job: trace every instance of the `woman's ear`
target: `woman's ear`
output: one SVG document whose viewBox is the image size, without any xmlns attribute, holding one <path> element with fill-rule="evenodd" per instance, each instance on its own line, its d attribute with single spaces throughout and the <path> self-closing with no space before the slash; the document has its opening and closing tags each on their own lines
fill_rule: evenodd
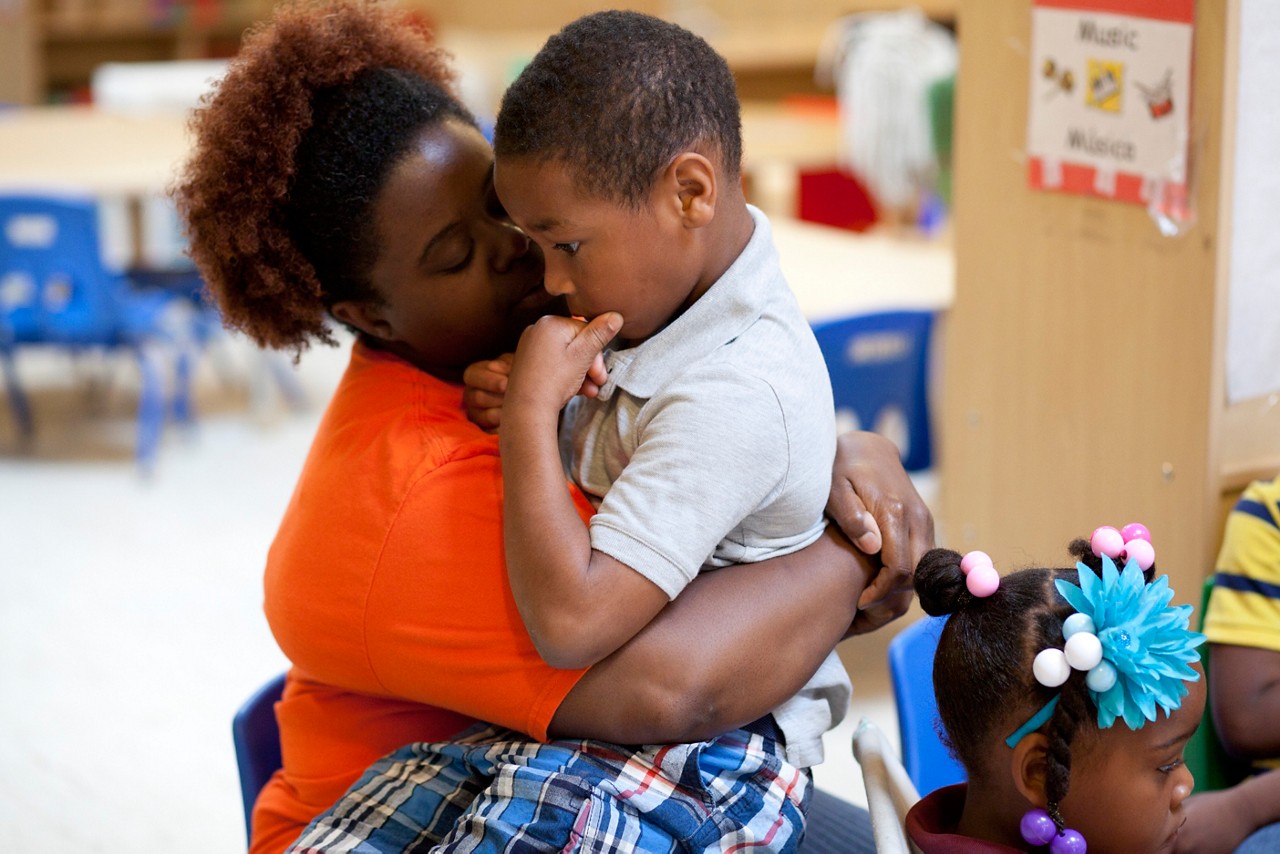
<svg viewBox="0 0 1280 854">
<path fill-rule="evenodd" d="M 664 172 L 660 185 L 676 203 L 677 212 L 685 227 L 698 228 L 707 225 L 714 217 L 717 200 L 717 183 L 714 165 L 704 156 L 694 151 L 685 151 L 675 157 Z"/>
<path fill-rule="evenodd" d="M 394 339 L 394 331 L 391 325 L 384 317 L 380 305 L 370 301 L 345 300 L 334 303 L 329 310 L 331 315 L 340 322 L 375 338 L 389 341 Z"/>
<path fill-rule="evenodd" d="M 1027 801 L 1036 807 L 1044 809 L 1048 804 L 1046 793 L 1048 753 L 1048 739 L 1043 733 L 1033 732 L 1022 738 L 1013 749 L 1010 770 L 1014 785 Z"/>
</svg>

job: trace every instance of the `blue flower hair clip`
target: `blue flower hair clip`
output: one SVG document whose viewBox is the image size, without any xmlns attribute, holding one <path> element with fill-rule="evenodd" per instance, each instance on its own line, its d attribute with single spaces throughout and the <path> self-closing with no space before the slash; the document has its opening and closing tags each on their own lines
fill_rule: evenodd
<svg viewBox="0 0 1280 854">
<path fill-rule="evenodd" d="M 1086 685 L 1097 710 L 1097 727 L 1107 730 L 1119 718 L 1133 731 L 1156 719 L 1158 708 L 1171 715 L 1189 692 L 1186 682 L 1200 679 L 1191 665 L 1200 659 L 1199 648 L 1206 636 L 1188 629 L 1192 606 L 1169 606 L 1173 594 L 1164 575 L 1147 584 L 1143 572 L 1154 563 L 1154 553 L 1144 526 L 1130 525 L 1123 530 L 1141 529 L 1141 547 L 1127 541 L 1122 548 L 1111 548 L 1107 540 L 1112 528 L 1095 531 L 1093 550 L 1102 560 L 1101 578 L 1084 564 L 1078 564 L 1080 586 L 1060 579 L 1054 582 L 1057 590 L 1076 611 L 1063 622 L 1064 649 L 1048 648 L 1038 653 L 1032 665 L 1037 682 L 1050 688 L 1065 684 L 1072 670 L 1087 670 Z M 1005 741 L 1010 748 L 1049 719 L 1058 701 L 1057 695 Z M 1129 552 L 1122 572 L 1112 560 Z"/>
</svg>

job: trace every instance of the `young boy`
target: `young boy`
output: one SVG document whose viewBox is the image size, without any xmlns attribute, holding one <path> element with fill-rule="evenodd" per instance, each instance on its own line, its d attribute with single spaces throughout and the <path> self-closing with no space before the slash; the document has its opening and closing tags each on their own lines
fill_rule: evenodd
<svg viewBox="0 0 1280 854">
<path fill-rule="evenodd" d="M 819 348 L 781 273 L 768 222 L 742 195 L 739 105 L 729 67 L 704 40 L 672 24 L 633 12 L 605 12 L 581 18 L 550 39 L 504 96 L 495 134 L 495 189 L 514 222 L 545 250 L 547 290 L 566 296 L 571 314 L 586 319 L 544 318 L 524 333 L 513 364 L 502 415 L 501 452 L 505 486 L 505 540 L 509 577 L 520 612 L 543 658 L 559 668 L 589 666 L 628 642 L 701 570 L 771 557 L 803 548 L 821 534 L 835 440 L 834 411 L 827 372 Z M 789 762 L 803 769 L 822 760 L 821 735 L 845 715 L 852 687 L 834 652 L 798 694 L 772 714 Z M 584 526 L 564 486 L 565 468 L 599 510 Z"/>
</svg>

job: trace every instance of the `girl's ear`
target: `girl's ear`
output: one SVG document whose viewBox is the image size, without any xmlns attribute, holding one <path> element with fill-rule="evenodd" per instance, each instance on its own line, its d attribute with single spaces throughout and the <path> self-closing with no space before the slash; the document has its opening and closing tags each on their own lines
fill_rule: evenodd
<svg viewBox="0 0 1280 854">
<path fill-rule="evenodd" d="M 717 200 L 717 185 L 714 165 L 704 156 L 694 151 L 685 151 L 677 155 L 667 167 L 659 184 L 664 189 L 668 199 L 674 200 L 677 213 L 686 228 L 699 228 L 709 223 L 714 217 Z"/>
<path fill-rule="evenodd" d="M 1011 775 L 1015 786 L 1027 801 L 1037 808 L 1047 808 L 1046 788 L 1048 756 L 1048 739 L 1043 733 L 1033 732 L 1022 738 L 1014 748 L 1011 761 Z"/>
</svg>

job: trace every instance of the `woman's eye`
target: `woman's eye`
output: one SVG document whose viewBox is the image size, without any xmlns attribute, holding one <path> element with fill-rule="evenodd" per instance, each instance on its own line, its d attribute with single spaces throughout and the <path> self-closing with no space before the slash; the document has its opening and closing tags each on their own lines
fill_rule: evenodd
<svg viewBox="0 0 1280 854">
<path fill-rule="evenodd" d="M 575 242 L 565 243 L 556 243 L 552 245 L 553 250 L 563 252 L 571 257 L 577 254 L 580 242 L 576 241 Z"/>
<path fill-rule="evenodd" d="M 453 274 L 461 272 L 470 264 L 475 252 L 475 244 L 473 240 L 469 245 L 465 255 L 459 262 L 441 271 L 445 274 Z"/>
</svg>

